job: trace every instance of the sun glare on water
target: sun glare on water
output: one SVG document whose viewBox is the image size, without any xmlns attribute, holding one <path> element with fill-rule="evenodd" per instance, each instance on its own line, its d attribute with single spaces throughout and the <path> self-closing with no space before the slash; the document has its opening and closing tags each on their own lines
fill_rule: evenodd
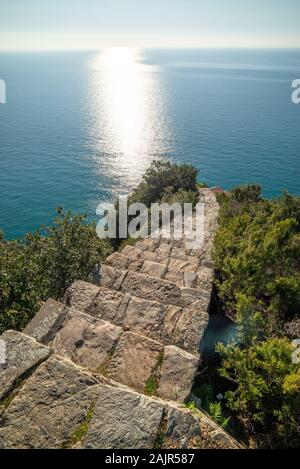
<svg viewBox="0 0 300 469">
<path fill-rule="evenodd" d="M 160 83 L 160 75 L 156 67 L 143 63 L 141 53 L 138 49 L 124 48 L 109 48 L 103 50 L 91 60 L 92 80 L 90 101 L 94 118 L 94 125 L 92 131 L 92 142 L 101 158 L 101 169 L 106 163 L 106 168 L 112 176 L 125 177 L 127 186 L 132 186 L 136 184 L 140 176 L 153 159 L 159 156 L 163 150 L 162 145 L 165 128 L 161 121 L 163 112 L 163 101 Z"/>
</svg>

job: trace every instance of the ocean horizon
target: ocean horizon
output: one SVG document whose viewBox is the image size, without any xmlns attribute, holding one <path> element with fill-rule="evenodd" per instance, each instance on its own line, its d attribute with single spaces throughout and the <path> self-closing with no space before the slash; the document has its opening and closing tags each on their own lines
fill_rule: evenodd
<svg viewBox="0 0 300 469">
<path fill-rule="evenodd" d="M 265 50 L 201 49 L 135 49 L 117 48 L 97 51 L 66 52 L 0 53 L 0 79 L 5 80 L 7 88 L 7 103 L 0 106 L 0 227 L 7 239 L 18 238 L 42 225 L 51 223 L 57 206 L 87 213 L 91 219 L 96 219 L 96 208 L 100 202 L 113 201 L 119 195 L 128 194 L 139 182 L 144 172 L 155 158 L 166 158 L 174 162 L 193 164 L 199 171 L 199 179 L 211 186 L 220 186 L 227 190 L 238 184 L 261 183 L 267 198 L 278 196 L 284 190 L 300 196 L 300 105 L 292 104 L 292 81 L 300 77 L 300 49 Z"/>
</svg>

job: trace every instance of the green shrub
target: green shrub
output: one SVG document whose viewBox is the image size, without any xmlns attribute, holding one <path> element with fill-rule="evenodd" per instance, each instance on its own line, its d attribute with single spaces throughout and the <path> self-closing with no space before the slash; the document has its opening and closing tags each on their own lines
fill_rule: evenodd
<svg viewBox="0 0 300 469">
<path fill-rule="evenodd" d="M 292 344 L 283 336 L 284 324 L 292 318 L 299 317 L 300 303 L 300 198 L 286 193 L 274 200 L 263 200 L 259 185 L 250 185 L 236 188 L 229 194 L 220 196 L 220 228 L 215 238 L 214 257 L 216 268 L 216 285 L 222 309 L 237 322 L 237 333 L 235 343 L 217 346 L 217 350 L 221 355 L 220 375 L 228 380 L 227 405 L 244 426 L 250 436 L 254 436 L 261 447 L 296 447 L 300 445 L 299 430 L 300 426 L 299 401 L 300 392 L 299 365 L 292 363 Z"/>
<path fill-rule="evenodd" d="M 168 161 L 160 161 L 154 161 L 146 172 L 142 181 L 133 192 L 130 198 L 130 203 L 136 202 L 143 203 L 148 207 L 153 203 L 159 202 L 164 195 L 164 193 L 173 194 L 177 193 L 178 191 L 185 192 L 197 192 L 197 170 L 191 165 L 181 164 L 174 164 Z"/>
<path fill-rule="evenodd" d="M 43 301 L 50 297 L 58 299 L 73 282 L 78 279 L 87 280 L 92 268 L 108 255 L 111 249 L 109 243 L 98 238 L 96 234 L 95 224 L 87 224 L 86 216 L 73 214 L 59 209 L 53 225 L 49 227 L 43 227 L 36 232 L 27 235 L 23 241 L 18 241 L 7 242 L 0 239 L 0 332 L 10 329 L 22 330 L 37 311 Z"/>
<path fill-rule="evenodd" d="M 300 197 L 283 194 L 280 198 L 268 201 L 261 199 L 258 186 L 248 186 L 235 189 L 230 196 L 224 198 L 220 213 L 220 227 L 215 240 L 214 258 L 217 270 L 217 286 L 219 295 L 223 302 L 227 313 L 232 317 L 236 318 L 237 310 L 243 307 L 240 302 L 248 301 L 248 306 L 262 315 L 268 334 L 280 332 L 282 322 L 298 314 L 300 307 Z"/>
<path fill-rule="evenodd" d="M 173 193 L 170 187 L 164 191 L 160 200 L 161 203 L 166 203 L 170 205 L 174 204 L 175 203 L 179 203 L 182 205 L 186 203 L 192 204 L 194 206 L 197 204 L 198 200 L 198 196 L 197 192 L 193 191 L 188 191 L 183 189 L 179 189 L 177 192 Z"/>
<path fill-rule="evenodd" d="M 155 203 L 165 203 L 172 204 L 176 202 L 181 203 L 192 203 L 194 206 L 197 202 L 198 197 L 197 174 L 197 170 L 191 165 L 181 164 L 175 164 L 168 161 L 155 160 L 145 174 L 141 182 L 132 193 L 128 199 L 128 205 L 135 203 L 141 203 L 146 205 L 150 209 L 151 205 Z M 112 242 L 114 249 L 119 249 L 124 242 L 119 236 L 119 226 L 118 228 L 119 217 L 117 217 L 117 237 Z M 128 220 L 128 226 L 134 217 L 129 215 Z M 118 201 L 115 205 L 116 213 L 119 211 Z M 150 233 L 151 225 L 151 219 L 150 215 L 148 227 Z"/>
<path fill-rule="evenodd" d="M 233 344 L 227 346 L 220 344 L 216 347 L 222 358 L 222 364 L 220 370 L 221 375 L 235 385 L 235 389 L 226 393 L 227 406 L 238 415 L 250 434 L 256 436 L 258 444 L 263 447 L 284 447 L 288 448 L 299 447 L 300 441 L 300 365 L 294 364 L 292 360 L 293 346 L 287 339 L 273 338 L 262 342 L 256 343 L 244 350 Z"/>
</svg>

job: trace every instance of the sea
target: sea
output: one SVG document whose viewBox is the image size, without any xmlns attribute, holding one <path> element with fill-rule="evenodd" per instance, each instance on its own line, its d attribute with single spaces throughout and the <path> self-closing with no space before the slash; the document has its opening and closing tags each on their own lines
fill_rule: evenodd
<svg viewBox="0 0 300 469">
<path fill-rule="evenodd" d="M 90 219 L 96 219 L 96 209 L 99 203 L 114 201 L 120 195 L 128 194 L 140 181 L 145 171 L 154 159 L 167 159 L 173 162 L 193 164 L 199 170 L 198 179 L 210 185 L 229 189 L 239 184 L 258 183 L 262 185 L 265 197 L 274 198 L 286 190 L 300 196 L 300 105 L 292 103 L 293 81 L 300 78 L 300 50 L 246 50 L 164 49 L 146 50 L 127 48 L 107 48 L 91 51 L 0 53 L 0 78 L 6 83 L 6 103 L 0 105 L 0 227 L 7 239 L 22 238 L 24 234 L 52 222 L 57 206 L 88 214 Z"/>
</svg>

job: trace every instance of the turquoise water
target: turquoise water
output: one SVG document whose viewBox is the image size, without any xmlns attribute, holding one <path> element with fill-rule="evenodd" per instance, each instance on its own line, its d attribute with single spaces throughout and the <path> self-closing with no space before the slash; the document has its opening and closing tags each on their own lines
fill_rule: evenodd
<svg viewBox="0 0 300 469">
<path fill-rule="evenodd" d="M 26 232 L 51 221 L 55 207 L 61 206 L 87 212 L 93 217 L 98 204 L 130 191 L 154 158 L 166 157 L 174 161 L 193 163 L 200 171 L 199 178 L 211 185 L 220 185 L 227 189 L 239 183 L 255 182 L 262 183 L 267 197 L 275 196 L 285 189 L 300 195 L 300 105 L 291 104 L 292 80 L 300 77 L 300 51 L 150 50 L 106 50 L 97 52 L 29 54 L 8 53 L 0 55 L 0 78 L 7 82 L 7 104 L 0 106 L 0 225 L 7 238 L 20 237 Z"/>
</svg>

